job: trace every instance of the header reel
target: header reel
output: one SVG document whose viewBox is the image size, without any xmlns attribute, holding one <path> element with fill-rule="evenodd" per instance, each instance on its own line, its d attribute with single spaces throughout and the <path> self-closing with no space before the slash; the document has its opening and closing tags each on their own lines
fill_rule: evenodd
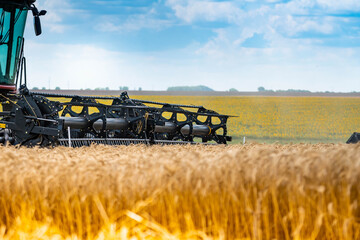
<svg viewBox="0 0 360 240">
<path fill-rule="evenodd" d="M 69 146 L 87 146 L 93 143 L 99 143 L 117 145 L 142 143 L 147 144 L 183 144 L 206 143 L 212 141 L 218 144 L 225 144 L 232 139 L 227 134 L 226 122 L 230 116 L 222 115 L 199 106 L 178 105 L 130 99 L 125 91 L 120 97 L 75 96 L 29 92 L 24 85 L 20 91 L 17 102 L 13 104 L 12 111 L 1 113 L 0 126 L 4 127 L 0 132 L 0 143 L 28 146 L 54 146 L 58 145 Z M 49 98 L 62 98 L 70 101 L 61 102 L 49 100 Z M 112 104 L 102 104 L 97 100 L 109 100 Z M 160 107 L 152 107 L 145 104 L 157 105 Z M 194 111 L 184 110 L 191 107 Z M 215 117 L 218 122 L 213 122 Z"/>
</svg>

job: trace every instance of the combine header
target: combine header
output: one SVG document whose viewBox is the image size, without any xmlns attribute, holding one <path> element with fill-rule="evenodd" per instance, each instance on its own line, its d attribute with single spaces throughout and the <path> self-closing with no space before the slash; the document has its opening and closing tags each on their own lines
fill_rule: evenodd
<svg viewBox="0 0 360 240">
<path fill-rule="evenodd" d="M 201 106 L 171 104 L 132 99 L 124 92 L 118 97 L 100 97 L 67 95 L 32 92 L 26 88 L 26 61 L 23 55 L 24 43 L 23 35 L 28 10 L 31 11 L 34 17 L 35 35 L 41 35 L 40 16 L 45 15 L 46 10 L 38 11 L 34 4 L 35 0 L 0 0 L 0 100 L 3 110 L 0 114 L 0 144 L 10 144 L 28 146 L 54 146 L 58 145 L 71 146 L 87 146 L 93 143 L 116 145 L 143 143 L 148 144 L 185 144 L 199 142 L 211 142 L 221 144 L 225 144 L 232 139 L 227 134 L 226 122 L 230 116 L 216 113 Z M 64 99 L 60 102 L 53 100 L 53 98 Z"/>
</svg>

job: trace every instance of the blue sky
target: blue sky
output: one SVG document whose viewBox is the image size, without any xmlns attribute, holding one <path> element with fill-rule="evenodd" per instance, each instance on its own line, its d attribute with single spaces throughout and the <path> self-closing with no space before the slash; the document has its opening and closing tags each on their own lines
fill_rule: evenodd
<svg viewBox="0 0 360 240">
<path fill-rule="evenodd" d="M 306 89 L 314 91 L 360 91 L 360 0 L 289 0 L 285 1 L 269 0 L 258 1 L 252 0 L 243 1 L 179 0 L 112 0 L 106 1 L 76 0 L 38 0 L 37 4 L 39 8 L 48 10 L 48 14 L 42 18 L 43 28 L 43 35 L 39 37 L 34 36 L 31 17 L 29 16 L 26 34 L 26 54 L 28 61 L 28 73 L 30 86 L 72 89 L 106 87 L 117 89 L 121 86 L 128 86 L 132 89 L 163 90 L 170 86 L 193 85 L 206 85 L 217 90 L 227 90 L 234 87 L 241 91 L 256 91 L 260 85 L 268 89 Z"/>
</svg>

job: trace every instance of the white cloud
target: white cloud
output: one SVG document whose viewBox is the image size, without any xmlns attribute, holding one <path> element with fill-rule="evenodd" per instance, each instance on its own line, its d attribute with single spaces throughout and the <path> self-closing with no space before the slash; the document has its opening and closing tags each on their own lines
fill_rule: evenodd
<svg viewBox="0 0 360 240">
<path fill-rule="evenodd" d="M 131 16 L 122 23 L 122 20 L 115 16 L 105 16 L 101 19 L 99 24 L 96 25 L 95 29 L 105 32 L 114 32 L 133 31 L 137 31 L 143 29 L 155 29 L 159 30 L 171 26 L 171 21 L 163 19 L 158 19 L 150 14 L 144 14 L 140 15 Z"/>
<path fill-rule="evenodd" d="M 106 87 L 104 86 L 112 87 L 112 82 L 116 79 L 120 79 L 122 66 L 121 57 L 118 53 L 109 51 L 95 46 L 87 45 L 75 45 L 53 44 L 39 44 L 27 41 L 27 48 L 29 79 L 33 79 L 33 81 L 30 80 L 30 86 L 47 87 L 51 80 L 51 87 L 59 86 L 63 89 L 70 88 L 85 88 Z M 119 82 L 118 86 L 123 85 Z"/>
<path fill-rule="evenodd" d="M 334 25 L 333 18 L 329 17 L 317 18 L 319 17 L 295 17 L 291 15 L 287 15 L 283 16 L 271 16 L 269 24 L 274 28 L 281 32 L 285 33 L 286 35 L 293 36 L 299 33 L 310 32 L 310 31 L 325 34 L 329 34 L 333 33 L 334 29 Z"/>
<path fill-rule="evenodd" d="M 99 23 L 95 26 L 96 29 L 105 32 L 113 32 L 134 31 L 138 31 L 142 29 L 153 29 L 160 30 L 172 26 L 172 21 L 168 19 L 164 18 L 160 18 L 157 8 L 157 4 L 154 4 L 151 8 L 147 9 L 145 13 L 139 14 L 130 15 L 125 19 L 115 15 L 105 15 L 101 16 L 98 20 Z"/>
<path fill-rule="evenodd" d="M 268 49 L 263 50 L 267 56 L 271 53 L 279 52 L 289 54 L 296 48 L 309 47 L 321 44 L 323 40 L 314 38 L 292 39 L 292 37 L 301 35 L 306 37 L 308 33 L 317 33 L 326 35 L 333 34 L 338 30 L 338 18 L 326 16 L 312 16 L 309 9 L 315 8 L 316 2 L 312 0 L 297 0 L 286 3 L 280 3 L 270 6 L 259 4 L 257 8 L 253 8 L 245 12 L 229 27 L 224 28 L 220 30 L 216 30 L 217 36 L 211 39 L 198 50 L 196 54 L 203 54 L 219 58 L 223 56 L 227 56 L 233 52 L 242 51 L 242 54 L 249 54 L 254 51 L 241 49 L 241 46 L 244 41 L 252 37 L 256 33 L 261 34 L 268 43 Z M 181 4 L 188 3 L 187 1 L 182 1 Z M 239 9 L 234 6 L 233 9 Z M 257 56 L 256 52 L 253 56 Z"/>
<path fill-rule="evenodd" d="M 278 3 L 276 6 L 278 10 L 282 10 L 288 14 L 306 14 L 310 12 L 334 13 L 345 11 L 360 11 L 360 1 L 356 0 L 293 0 L 286 3 Z"/>
<path fill-rule="evenodd" d="M 190 23 L 197 20 L 215 21 L 218 20 L 226 20 L 231 22 L 235 21 L 240 18 L 243 13 L 243 11 L 237 7 L 234 3 L 230 2 L 218 2 L 208 1 L 190 0 L 186 1 L 172 0 L 168 0 L 167 5 L 171 7 L 175 11 L 175 15 L 186 22 Z"/>
<path fill-rule="evenodd" d="M 196 51 L 199 57 L 203 57 L 209 69 L 220 69 L 224 77 L 219 76 L 222 82 L 229 84 L 229 80 L 224 79 L 237 76 L 238 80 L 230 82 L 239 89 L 255 90 L 257 86 L 263 85 L 273 89 L 285 89 L 289 88 L 306 89 L 314 91 L 352 91 L 360 89 L 360 82 L 356 79 L 360 71 L 359 65 L 360 61 L 357 57 L 360 52 L 360 48 L 335 48 L 322 46 L 322 39 L 311 38 L 305 39 L 287 37 L 301 32 L 312 31 L 327 34 L 333 33 L 335 29 L 332 18 L 325 18 L 320 21 L 311 18 L 287 16 L 273 16 L 269 14 L 269 21 L 257 20 L 254 24 L 234 26 L 216 31 L 217 36 L 211 39 Z M 241 47 L 241 43 L 255 34 L 253 33 L 263 33 L 265 39 L 271 42 L 270 47 L 264 48 L 247 48 Z M 287 34 L 280 34 L 284 30 Z"/>
<path fill-rule="evenodd" d="M 77 10 L 72 6 L 72 5 L 70 0 L 39 0 L 35 3 L 39 10 L 43 10 L 41 9 L 47 10 L 47 15 L 43 18 L 46 18 L 46 20 L 42 21 L 42 25 L 46 28 L 48 28 L 51 32 L 60 33 L 64 33 L 69 26 L 64 23 L 64 21 L 67 17 L 72 16 L 76 14 L 79 14 L 83 11 Z"/>
<path fill-rule="evenodd" d="M 48 88 L 49 82 L 52 89 L 58 86 L 62 89 L 81 89 L 101 87 L 108 87 L 114 90 L 118 90 L 120 86 L 127 86 L 132 90 L 137 89 L 141 87 L 145 90 L 164 90 L 169 86 L 181 83 L 190 84 L 193 79 L 192 74 L 196 75 L 192 69 L 189 73 L 189 77 L 184 80 L 186 74 L 178 74 L 187 72 L 189 65 L 183 66 L 182 57 L 174 58 L 174 53 L 163 53 L 158 55 L 150 53 L 146 54 L 123 53 L 116 51 L 110 51 L 100 46 L 81 44 L 74 45 L 56 44 L 40 44 L 28 41 L 26 50 L 27 60 L 28 79 L 29 87 L 44 87 Z"/>
<path fill-rule="evenodd" d="M 360 1 L 358 0 L 317 0 L 317 2 L 319 5 L 319 6 L 327 9 L 333 11 L 344 11 L 342 10 L 349 11 L 347 10 L 355 11 L 360 10 Z"/>
</svg>

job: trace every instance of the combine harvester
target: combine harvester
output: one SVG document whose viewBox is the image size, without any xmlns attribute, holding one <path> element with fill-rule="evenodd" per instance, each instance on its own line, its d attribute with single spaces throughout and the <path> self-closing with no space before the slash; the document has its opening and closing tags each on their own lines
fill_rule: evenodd
<svg viewBox="0 0 360 240">
<path fill-rule="evenodd" d="M 88 146 L 93 143 L 115 145 L 143 143 L 148 144 L 183 144 L 199 142 L 211 142 L 219 144 L 225 144 L 232 139 L 227 134 L 226 122 L 230 116 L 216 113 L 201 106 L 193 106 L 162 103 L 132 99 L 124 92 L 118 97 L 102 97 L 50 94 L 29 91 L 26 85 L 26 61 L 23 54 L 24 44 L 23 35 L 28 11 L 32 12 L 34 20 L 35 35 L 41 35 L 40 17 L 46 14 L 46 10 L 38 11 L 34 4 L 35 0 L 0 0 L 0 99 L 3 110 L 0 114 L 0 144 L 7 144 L 27 146 Z M 51 100 L 51 98 L 63 98 L 62 102 Z M 104 101 L 110 104 L 99 103 Z"/>
</svg>

